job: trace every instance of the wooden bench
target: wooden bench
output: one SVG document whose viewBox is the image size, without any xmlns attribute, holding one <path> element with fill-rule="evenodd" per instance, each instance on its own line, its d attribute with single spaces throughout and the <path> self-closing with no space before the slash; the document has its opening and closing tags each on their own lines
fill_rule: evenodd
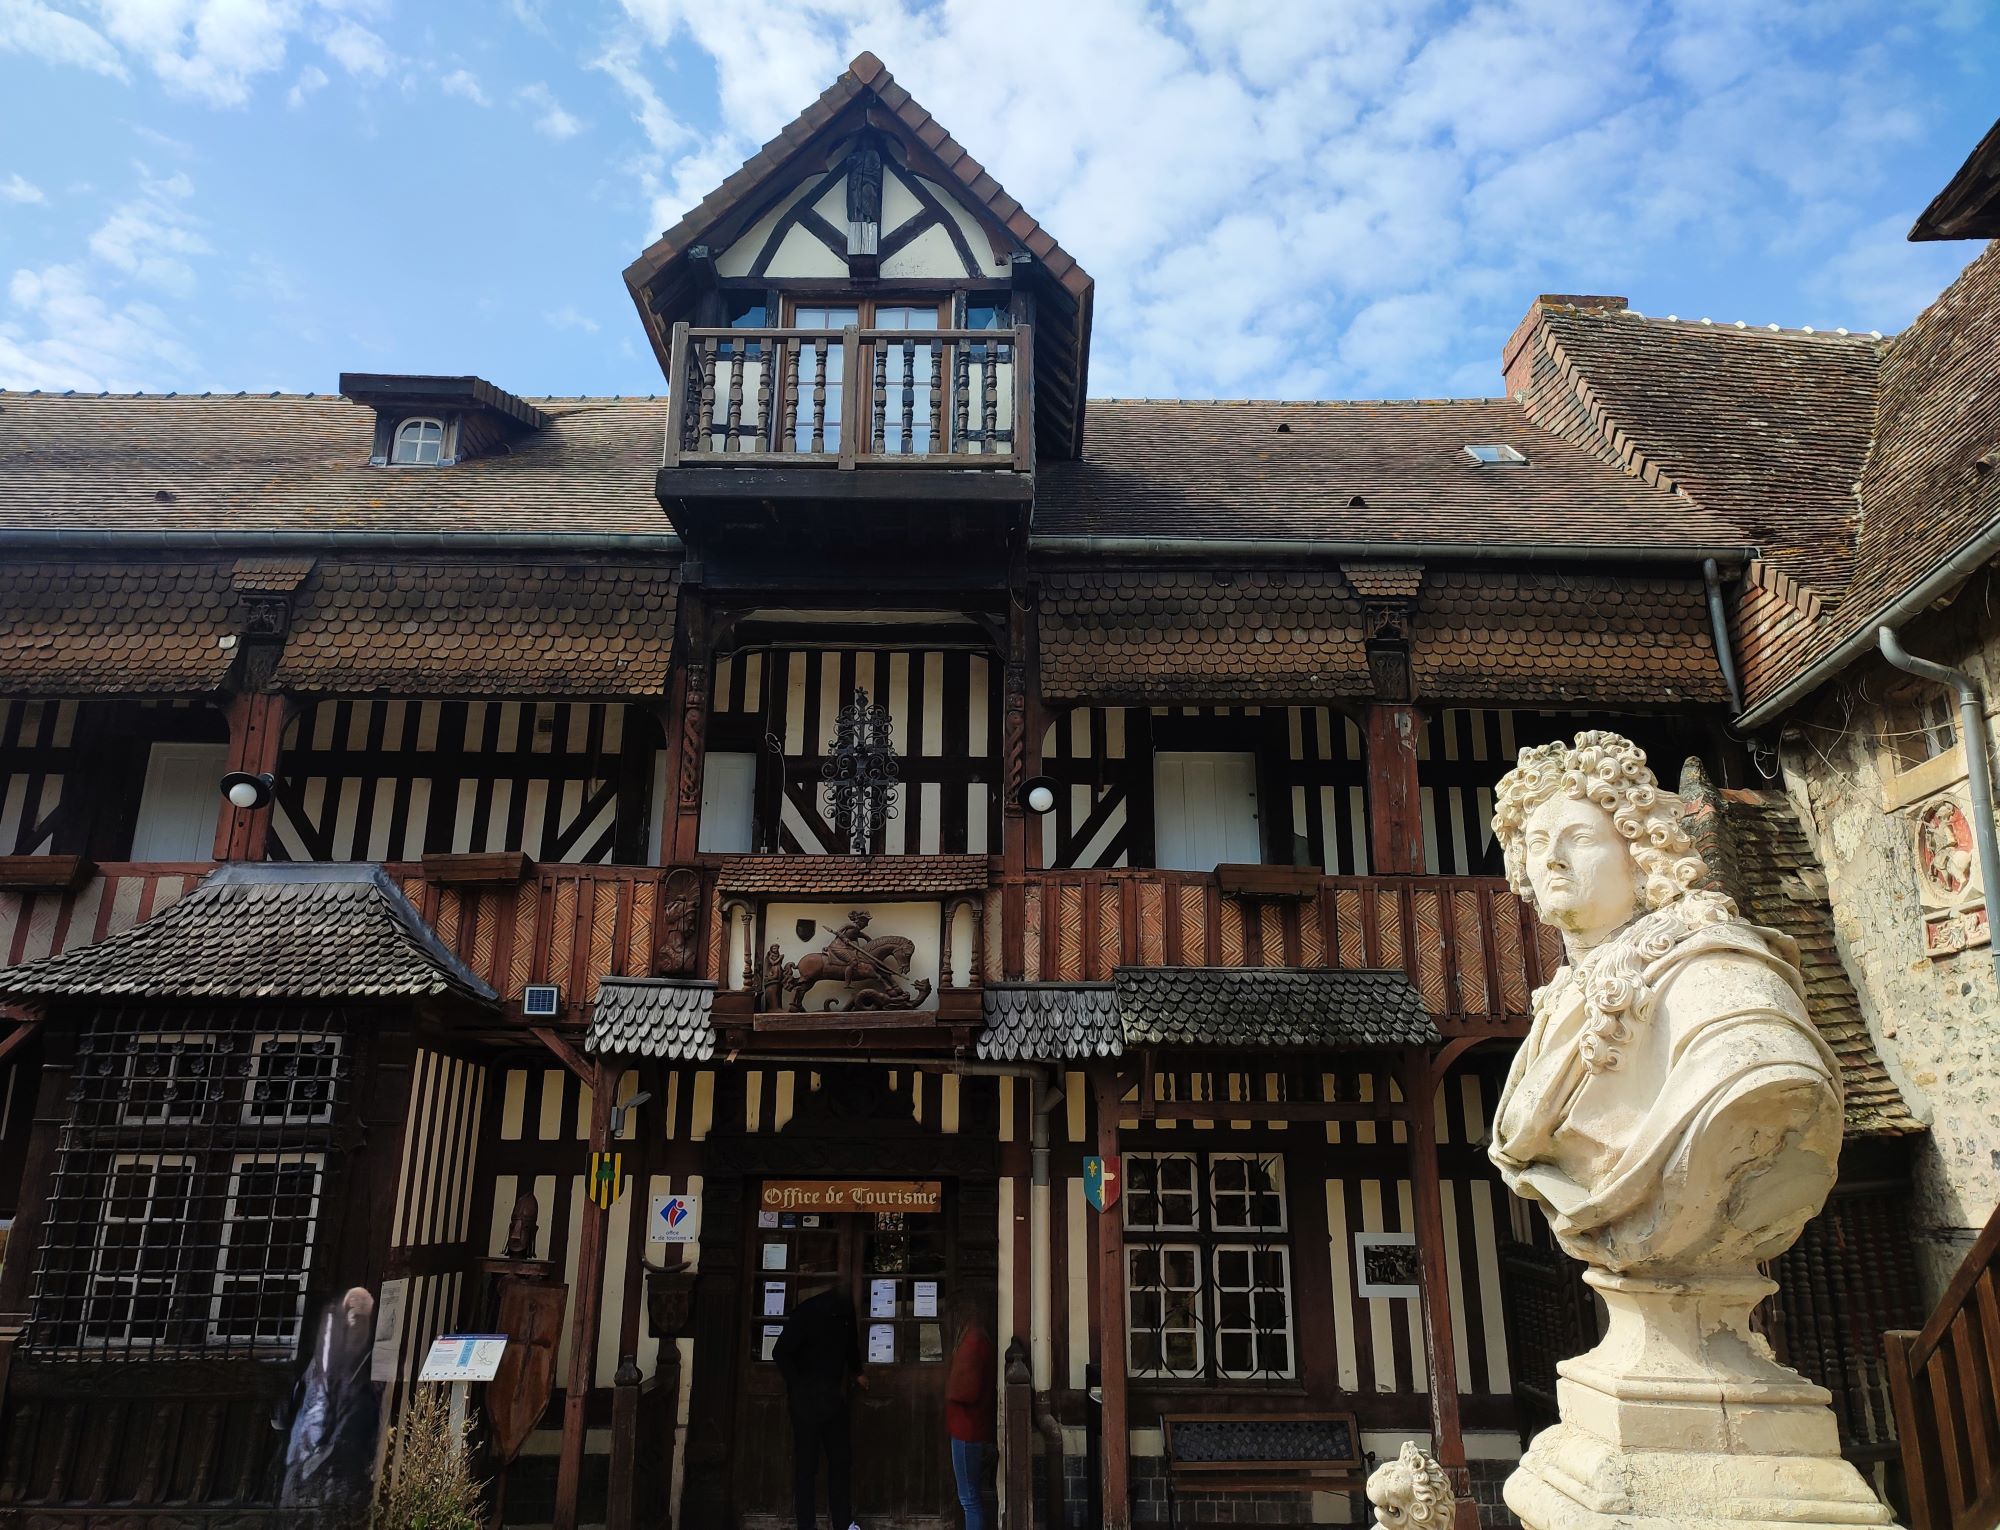
<svg viewBox="0 0 2000 1530">
<path fill-rule="evenodd" d="M 1167 1472 L 1168 1524 L 1177 1525 L 1176 1494 L 1182 1492 L 1218 1493 L 1307 1491 L 1356 1492 L 1364 1490 L 1369 1466 L 1361 1450 L 1358 1422 L 1354 1413 L 1254 1413 L 1171 1414 L 1162 1416 Z"/>
</svg>

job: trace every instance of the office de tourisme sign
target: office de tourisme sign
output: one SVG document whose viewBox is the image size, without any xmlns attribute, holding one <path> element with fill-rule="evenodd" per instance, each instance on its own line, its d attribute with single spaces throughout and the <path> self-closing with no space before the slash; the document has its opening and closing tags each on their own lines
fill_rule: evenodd
<svg viewBox="0 0 2000 1530">
<path fill-rule="evenodd" d="M 940 1192 L 939 1181 L 863 1180 L 822 1181 L 818 1180 L 787 1180 L 767 1182 L 762 1188 L 760 1205 L 763 1210 L 786 1212 L 847 1213 L 891 1212 L 934 1213 L 939 1210 Z"/>
</svg>

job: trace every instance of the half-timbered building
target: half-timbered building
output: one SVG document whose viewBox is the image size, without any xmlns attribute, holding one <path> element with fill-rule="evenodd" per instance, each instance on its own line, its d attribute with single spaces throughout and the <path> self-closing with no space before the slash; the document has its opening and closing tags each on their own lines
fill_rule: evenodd
<svg viewBox="0 0 2000 1530">
<path fill-rule="evenodd" d="M 1483 1152 L 1500 1080 L 1559 949 L 1499 876 L 1490 787 L 1521 747 L 1594 726 L 1627 732 L 1702 811 L 1718 878 L 1806 949 L 1816 1015 L 1848 1069 L 1848 1181 L 1789 1262 L 1768 1325 L 1788 1357 L 1833 1388 L 1856 1457 L 1884 1460 L 1891 1436 L 1874 1331 L 1908 1319 L 1915 1278 L 1902 1218 L 1913 1118 L 1862 1022 L 1798 821 L 1723 730 L 1742 702 L 1731 615 L 1766 534 L 1724 496 L 1698 496 L 1585 429 L 1591 401 L 1542 327 L 1509 360 L 1511 398 L 1363 403 L 1086 401 L 1094 285 L 1077 261 L 869 54 L 624 273 L 666 383 L 659 398 L 526 398 L 474 377 L 345 375 L 333 396 L 0 396 L 0 1213 L 0 1525 L 287 1524 L 296 1395 L 372 1300 L 364 1354 L 348 1371 L 395 1421 L 438 1334 L 507 1331 L 514 1360 L 486 1392 L 488 1471 L 503 1524 L 761 1526 L 786 1522 L 791 1488 L 773 1340 L 801 1291 L 832 1280 L 857 1304 L 871 1385 L 856 1405 L 857 1501 L 865 1526 L 955 1524 L 941 1401 L 953 1297 L 981 1303 L 1005 1351 L 998 1493 L 1010 1526 L 1350 1522 L 1368 1457 L 1421 1437 L 1456 1476 L 1462 1525 L 1504 1519 L 1496 1489 L 1596 1319 L 1572 1269 L 1500 1185 Z"/>
</svg>

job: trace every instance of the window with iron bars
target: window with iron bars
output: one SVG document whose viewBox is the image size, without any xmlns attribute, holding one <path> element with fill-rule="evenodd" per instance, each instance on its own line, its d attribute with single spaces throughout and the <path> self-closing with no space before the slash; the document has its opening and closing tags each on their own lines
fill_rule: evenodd
<svg viewBox="0 0 2000 1530">
<path fill-rule="evenodd" d="M 314 1248 L 335 1156 L 334 1135 L 352 1072 L 348 1030 L 338 1014 L 176 1013 L 130 1009 L 97 1016 L 86 1026 L 79 1042 L 31 1292 L 26 1347 L 36 1353 L 77 1358 L 170 1358 L 292 1354 L 297 1348 Z"/>
<path fill-rule="evenodd" d="M 1252 1153 L 1188 1152 L 1127 1154 L 1122 1201 L 1126 1243 L 1128 1370 L 1133 1377 L 1192 1381 L 1287 1380 L 1296 1375 L 1289 1231 L 1282 1157 Z"/>
</svg>

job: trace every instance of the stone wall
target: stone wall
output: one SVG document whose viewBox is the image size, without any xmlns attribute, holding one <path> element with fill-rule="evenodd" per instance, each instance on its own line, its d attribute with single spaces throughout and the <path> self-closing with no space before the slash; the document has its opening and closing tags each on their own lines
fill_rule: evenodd
<svg viewBox="0 0 2000 1530">
<path fill-rule="evenodd" d="M 1951 924 L 1951 906 L 1978 907 L 1977 881 L 1958 898 L 1943 898 L 1920 874 L 1916 821 L 1932 804 L 1953 796 L 1966 802 L 1963 745 L 1910 769 L 1897 755 L 1893 736 L 1914 726 L 1896 692 L 1909 679 L 1877 658 L 1856 665 L 1809 711 L 1787 726 L 1780 756 L 1784 782 L 1825 870 L 1839 944 L 1879 1049 L 1914 1113 L 1932 1125 L 1917 1151 L 1913 1213 L 1927 1302 L 1934 1301 L 2000 1198 L 2000 1002 L 1990 949 L 1982 942 L 1942 956 L 1926 953 L 1926 920 Z M 1981 581 L 1948 611 L 1908 625 L 1900 635 L 1911 653 L 1968 670 L 1987 692 L 1989 736 L 2000 699 L 2000 619 L 1986 619 L 1988 589 Z"/>
</svg>

